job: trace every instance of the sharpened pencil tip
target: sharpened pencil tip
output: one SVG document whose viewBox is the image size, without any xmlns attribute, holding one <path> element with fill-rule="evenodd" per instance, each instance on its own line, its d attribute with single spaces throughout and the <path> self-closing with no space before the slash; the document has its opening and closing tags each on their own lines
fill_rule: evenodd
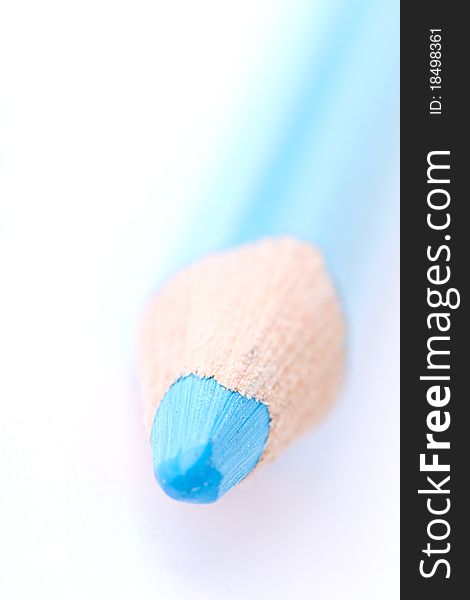
<svg viewBox="0 0 470 600">
<path fill-rule="evenodd" d="M 154 418 L 151 435 L 154 472 L 157 480 L 166 494 L 177 500 L 194 503 L 212 503 L 247 476 L 253 469 L 261 457 L 269 435 L 269 411 L 263 403 L 225 388 L 212 378 L 203 378 L 191 374 L 181 378 L 172 385 L 162 400 Z"/>
<path fill-rule="evenodd" d="M 165 492 L 171 497 L 178 500 L 196 503 L 212 503 L 219 497 L 219 486 L 223 475 L 212 465 L 212 446 L 209 442 L 204 448 L 193 448 L 186 451 L 180 451 L 176 457 L 162 462 L 156 465 L 155 474 L 158 481 Z"/>
</svg>

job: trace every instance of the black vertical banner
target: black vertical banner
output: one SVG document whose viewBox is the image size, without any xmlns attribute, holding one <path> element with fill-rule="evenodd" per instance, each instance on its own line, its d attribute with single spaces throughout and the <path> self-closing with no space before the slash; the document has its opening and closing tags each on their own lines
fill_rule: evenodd
<svg viewBox="0 0 470 600">
<path fill-rule="evenodd" d="M 470 573 L 468 544 L 470 499 L 469 484 L 470 439 L 469 396 L 466 378 L 470 376 L 470 334 L 468 324 L 470 261 L 470 197 L 464 186 L 470 175 L 469 153 L 463 142 L 468 133 L 466 90 L 468 86 L 468 35 L 464 13 L 465 3 L 429 0 L 425 2 L 402 2 L 401 7 L 401 465 L 401 598 L 460 599 L 468 596 L 467 583 Z"/>
</svg>

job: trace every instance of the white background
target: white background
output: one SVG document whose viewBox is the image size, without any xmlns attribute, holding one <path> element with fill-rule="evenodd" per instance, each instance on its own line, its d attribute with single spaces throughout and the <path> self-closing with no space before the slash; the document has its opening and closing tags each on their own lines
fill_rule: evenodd
<svg viewBox="0 0 470 600">
<path fill-rule="evenodd" d="M 285 26 L 299 26 L 303 2 L 229 2 L 28 2 L 3 2 L 0 11 L 0 196 L 1 200 L 0 427 L 0 598 L 138 598 L 187 599 L 252 598 L 387 599 L 398 598 L 398 457 L 398 255 L 397 214 L 391 214 L 362 281 L 362 311 L 350 325 L 357 342 L 351 349 L 346 389 L 334 412 L 324 424 L 214 506 L 193 506 L 176 503 L 165 497 L 154 481 L 135 377 L 134 342 L 140 311 L 152 288 L 165 273 L 190 222 L 198 217 L 197 189 L 215 155 L 229 117 L 236 112 L 243 81 L 253 76 L 257 59 L 269 46 L 270 34 Z M 398 188 L 393 177 L 381 186 L 394 203 Z M 319 28 L 327 8 L 318 2 Z"/>
</svg>

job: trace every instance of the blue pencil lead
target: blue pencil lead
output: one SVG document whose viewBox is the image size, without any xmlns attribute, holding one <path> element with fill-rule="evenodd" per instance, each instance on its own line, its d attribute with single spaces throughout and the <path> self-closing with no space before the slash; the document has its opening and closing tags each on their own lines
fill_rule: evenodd
<svg viewBox="0 0 470 600">
<path fill-rule="evenodd" d="M 213 378 L 203 378 L 191 374 L 181 378 L 172 385 L 164 397 L 155 415 L 151 433 L 154 473 L 163 490 L 173 499 L 194 503 L 209 503 L 214 502 L 251 472 L 260 458 L 266 444 L 269 432 L 269 413 L 266 405 L 252 398 L 248 398 L 221 385 Z"/>
</svg>

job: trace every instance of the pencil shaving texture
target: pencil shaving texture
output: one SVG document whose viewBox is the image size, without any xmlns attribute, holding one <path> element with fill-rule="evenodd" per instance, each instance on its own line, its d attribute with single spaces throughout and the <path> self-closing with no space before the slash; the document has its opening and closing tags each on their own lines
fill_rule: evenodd
<svg viewBox="0 0 470 600">
<path fill-rule="evenodd" d="M 344 364 L 344 323 L 335 290 L 324 268 L 321 255 L 312 245 L 289 238 L 269 238 L 229 251 L 211 255 L 180 272 L 166 284 L 150 305 L 143 327 L 142 354 L 142 380 L 147 424 L 149 431 L 157 407 L 170 385 L 182 376 L 193 373 L 203 377 L 214 377 L 222 386 L 263 402 L 268 406 L 271 418 L 270 435 L 261 460 L 271 460 L 296 437 L 319 420 L 329 409 L 340 387 Z"/>
</svg>

